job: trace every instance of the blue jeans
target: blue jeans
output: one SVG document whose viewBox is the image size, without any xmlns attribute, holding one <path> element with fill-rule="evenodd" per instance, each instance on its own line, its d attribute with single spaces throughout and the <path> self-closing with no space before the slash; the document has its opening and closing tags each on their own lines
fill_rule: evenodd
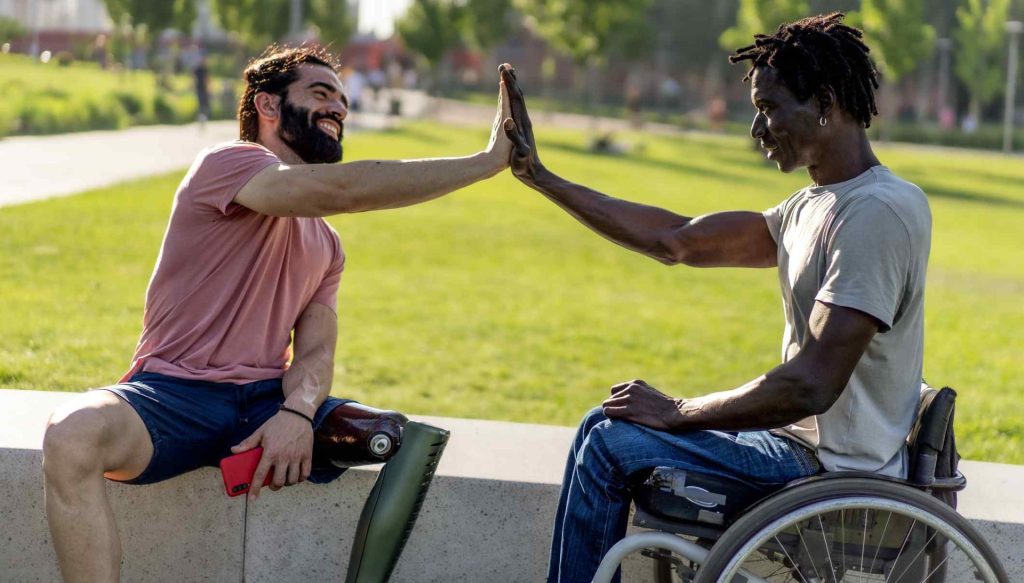
<svg viewBox="0 0 1024 583">
<path fill-rule="evenodd" d="M 811 451 L 792 441 L 765 431 L 737 432 L 695 431 L 673 434 L 624 421 L 607 419 L 599 406 L 588 413 L 581 423 L 567 461 L 554 527 L 548 574 L 548 583 L 590 582 L 603 556 L 625 534 L 631 499 L 626 486 L 630 475 L 659 466 L 667 466 L 738 479 L 756 486 L 773 487 L 816 473 L 819 467 Z M 618 572 L 613 582 L 618 583 L 621 577 Z"/>
</svg>

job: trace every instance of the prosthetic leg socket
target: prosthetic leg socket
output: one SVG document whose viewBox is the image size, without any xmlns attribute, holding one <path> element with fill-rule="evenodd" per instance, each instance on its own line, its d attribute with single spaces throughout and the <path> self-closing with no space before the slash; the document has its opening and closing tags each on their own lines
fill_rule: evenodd
<svg viewBox="0 0 1024 583">
<path fill-rule="evenodd" d="M 401 448 L 382 469 L 364 506 L 357 528 L 345 583 L 382 583 L 388 580 L 409 537 L 449 436 L 449 431 L 416 422 L 407 422 L 403 428 Z"/>
<path fill-rule="evenodd" d="M 327 417 L 314 434 L 314 448 L 313 457 L 314 467 L 324 467 L 330 465 L 341 468 L 385 462 L 397 453 L 402 444 L 403 428 L 407 421 L 406 417 L 398 412 L 378 409 L 355 403 L 346 403 L 335 408 Z"/>
</svg>

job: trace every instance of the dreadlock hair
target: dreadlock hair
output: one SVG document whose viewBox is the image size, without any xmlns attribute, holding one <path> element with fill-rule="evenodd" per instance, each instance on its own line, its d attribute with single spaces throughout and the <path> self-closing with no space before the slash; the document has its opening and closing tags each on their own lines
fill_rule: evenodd
<svg viewBox="0 0 1024 583">
<path fill-rule="evenodd" d="M 842 24 L 845 14 L 838 12 L 808 17 L 795 22 L 780 25 L 774 35 L 756 34 L 754 44 L 737 49 L 729 59 L 730 63 L 751 60 L 751 67 L 742 81 L 748 81 L 757 67 L 770 67 L 778 73 L 785 84 L 799 100 L 805 101 L 816 94 L 821 101 L 821 90 L 827 87 L 832 89 L 840 106 L 866 127 L 870 127 L 872 116 L 878 115 L 875 99 L 875 91 L 879 86 L 879 74 L 868 54 L 870 50 L 862 40 L 863 34 L 861 30 Z"/>
<path fill-rule="evenodd" d="M 240 127 L 240 139 L 247 141 L 257 141 L 259 128 L 255 99 L 256 93 L 263 92 L 278 95 L 285 99 L 287 95 L 287 87 L 298 78 L 298 67 L 303 64 L 312 64 L 324 66 L 337 71 L 340 65 L 334 56 L 322 47 L 307 45 L 296 47 L 285 47 L 272 44 L 258 57 L 250 61 L 243 74 L 246 86 L 238 107 L 238 116 Z"/>
</svg>

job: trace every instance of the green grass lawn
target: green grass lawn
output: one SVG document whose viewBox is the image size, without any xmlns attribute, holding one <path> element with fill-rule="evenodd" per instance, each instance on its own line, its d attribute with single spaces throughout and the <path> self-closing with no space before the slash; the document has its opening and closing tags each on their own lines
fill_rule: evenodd
<svg viewBox="0 0 1024 583">
<path fill-rule="evenodd" d="M 606 395 L 610 384 L 638 376 L 673 394 L 690 395 L 738 386 L 778 363 L 783 315 L 774 270 L 700 270 L 664 266 L 609 244 L 506 174 L 451 196 L 413 208 L 332 218 L 349 256 L 339 302 L 341 332 L 334 393 L 407 412 L 570 425 Z M 144 293 L 181 172 L 63 199 L 0 209 L 0 387 L 74 391 L 110 383 L 125 370 L 139 332 Z M 879 156 L 901 175 L 921 185 L 931 196 L 935 226 L 927 303 L 926 378 L 956 387 L 962 395 L 957 419 L 961 450 L 968 458 L 1024 464 L 1024 309 L 1024 162 L 1020 158 L 880 147 Z M 808 182 L 804 173 L 784 175 L 767 165 L 739 138 L 698 136 L 645 138 L 645 153 L 613 157 L 587 154 L 583 133 L 544 129 L 540 135 L 544 161 L 564 175 L 614 194 L 694 214 L 725 209 L 764 209 Z M 351 135 L 345 150 L 355 158 L 384 158 L 466 154 L 484 145 L 487 133 L 422 123 L 387 133 Z"/>
</svg>

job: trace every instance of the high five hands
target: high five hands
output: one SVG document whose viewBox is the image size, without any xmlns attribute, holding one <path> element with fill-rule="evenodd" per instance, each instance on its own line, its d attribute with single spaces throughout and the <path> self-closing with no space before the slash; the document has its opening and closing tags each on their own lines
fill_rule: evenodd
<svg viewBox="0 0 1024 583">
<path fill-rule="evenodd" d="M 533 185 L 546 171 L 539 159 L 530 119 L 526 107 L 523 93 L 519 85 L 513 68 L 507 62 L 499 67 L 499 72 L 508 96 L 512 118 L 504 120 L 504 132 L 512 144 L 512 149 L 510 162 L 512 171 L 516 177 L 528 185 Z"/>
</svg>

